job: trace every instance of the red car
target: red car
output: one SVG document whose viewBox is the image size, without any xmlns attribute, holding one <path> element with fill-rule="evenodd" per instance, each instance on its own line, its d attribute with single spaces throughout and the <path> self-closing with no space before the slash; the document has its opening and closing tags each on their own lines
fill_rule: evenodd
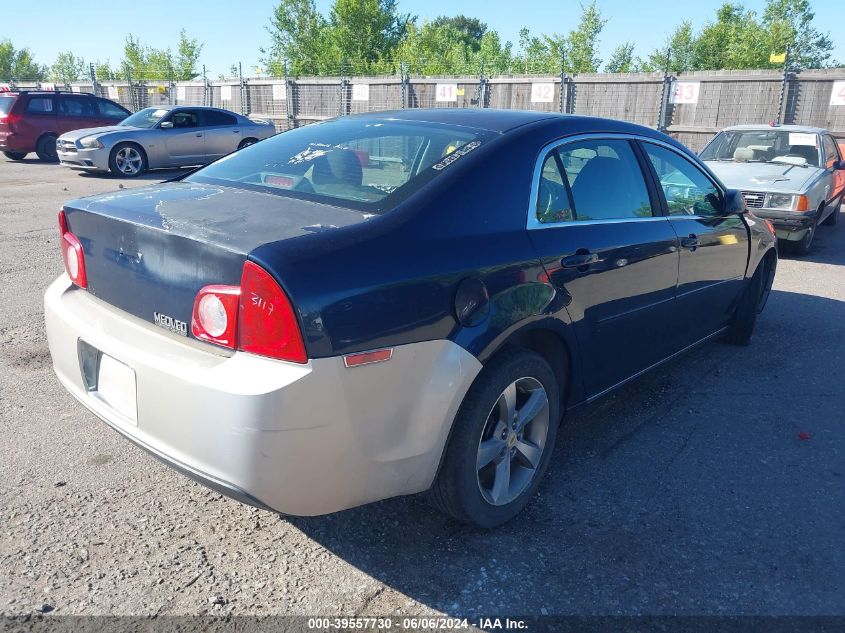
<svg viewBox="0 0 845 633">
<path fill-rule="evenodd" d="M 114 125 L 131 114 L 128 110 L 112 101 L 89 94 L 45 91 L 21 91 L 17 92 L 0 93 L 0 150 L 10 160 L 21 160 L 29 153 L 35 151 L 41 160 L 57 162 L 56 141 L 59 135 L 77 129 Z"/>
</svg>

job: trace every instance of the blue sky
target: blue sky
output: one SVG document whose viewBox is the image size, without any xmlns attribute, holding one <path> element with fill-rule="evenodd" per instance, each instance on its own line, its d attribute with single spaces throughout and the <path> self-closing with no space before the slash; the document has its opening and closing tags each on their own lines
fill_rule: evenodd
<svg viewBox="0 0 845 633">
<path fill-rule="evenodd" d="M 40 63 L 51 64 L 59 51 L 71 49 L 87 61 L 108 59 L 114 64 L 121 58 L 124 36 L 131 31 L 146 44 L 157 47 L 173 46 L 182 27 L 205 44 L 201 59 L 212 77 L 227 72 L 232 63 L 242 61 L 245 71 L 254 67 L 260 58 L 258 48 L 270 42 L 265 28 L 275 0 L 198 0 L 183 2 L 148 0 L 143 2 L 97 3 L 96 9 L 86 10 L 87 3 L 53 0 L 26 2 L 8 0 L 0 13 L 0 39 L 10 38 L 17 47 L 29 47 Z M 580 10 L 576 0 L 467 0 L 399 0 L 400 9 L 422 19 L 461 13 L 480 18 L 505 39 L 517 43 L 519 28 L 526 26 L 536 33 L 567 32 L 576 24 Z M 601 36 L 601 57 L 606 60 L 614 46 L 625 40 L 634 41 L 638 55 L 645 55 L 661 43 L 680 21 L 690 18 L 697 27 L 713 17 L 722 0 L 598 0 L 598 4 L 608 22 Z M 835 45 L 834 58 L 845 61 L 845 12 L 837 0 L 814 0 L 816 27 L 824 31 L 831 30 Z M 766 0 L 747 0 L 746 6 L 761 14 Z M 326 13 L 332 0 L 317 0 L 318 7 Z"/>
</svg>

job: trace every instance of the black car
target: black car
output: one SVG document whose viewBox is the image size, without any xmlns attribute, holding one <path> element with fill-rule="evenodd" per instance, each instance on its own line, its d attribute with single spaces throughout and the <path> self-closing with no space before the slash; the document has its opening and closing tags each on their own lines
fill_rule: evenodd
<svg viewBox="0 0 845 633">
<path fill-rule="evenodd" d="M 285 513 L 307 515 L 326 513 L 397 495 L 428 491 L 437 506 L 458 519 L 490 528 L 517 515 L 535 491 L 548 464 L 561 416 L 703 342 L 718 337 L 747 345 L 770 290 L 778 260 L 772 226 L 749 213 L 737 191 L 726 190 L 694 154 L 662 133 L 619 121 L 531 112 L 436 109 L 351 116 L 289 131 L 222 159 L 177 181 L 70 201 L 59 214 L 66 271 L 45 293 L 47 330 L 56 373 L 72 394 L 119 432 L 183 472 L 242 501 Z"/>
</svg>

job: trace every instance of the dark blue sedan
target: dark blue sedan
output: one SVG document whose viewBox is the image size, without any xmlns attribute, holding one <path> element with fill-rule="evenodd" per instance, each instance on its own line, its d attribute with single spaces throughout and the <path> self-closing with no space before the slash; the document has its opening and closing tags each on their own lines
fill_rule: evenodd
<svg viewBox="0 0 845 633">
<path fill-rule="evenodd" d="M 428 491 L 436 506 L 460 520 L 491 528 L 517 515 L 535 492 L 548 465 L 561 417 L 700 343 L 719 337 L 747 345 L 771 287 L 778 259 L 772 226 L 749 213 L 737 191 L 727 190 L 695 155 L 663 133 L 618 121 L 530 112 L 437 109 L 352 116 L 293 130 L 229 155 L 181 180 L 70 201 L 59 215 L 66 272 L 45 293 L 47 331 L 56 373 L 71 394 L 121 434 L 188 475 L 244 502 L 289 514 L 318 515 L 397 495 Z"/>
</svg>

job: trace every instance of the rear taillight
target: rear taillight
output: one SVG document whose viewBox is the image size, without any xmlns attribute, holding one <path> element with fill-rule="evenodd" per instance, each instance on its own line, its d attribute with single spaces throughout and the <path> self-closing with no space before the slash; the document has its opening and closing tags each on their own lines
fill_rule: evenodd
<svg viewBox="0 0 845 633">
<path fill-rule="evenodd" d="M 87 288 L 87 277 L 85 265 L 84 252 L 80 241 L 73 233 L 68 230 L 67 219 L 63 209 L 59 213 L 60 244 L 66 273 L 73 283 L 83 289 Z"/>
<path fill-rule="evenodd" d="M 301 333 L 293 307 L 284 291 L 268 272 L 255 263 L 247 261 L 244 266 L 240 286 L 213 285 L 202 288 L 195 298 L 192 321 L 192 332 L 196 338 L 226 347 L 278 359 L 300 363 L 308 362 Z"/>
<path fill-rule="evenodd" d="M 210 285 L 201 289 L 195 300 L 192 318 L 192 333 L 196 338 L 230 348 L 235 348 L 240 288 L 236 286 Z"/>
<path fill-rule="evenodd" d="M 0 124 L 5 124 L 9 125 L 11 130 L 14 124 L 18 123 L 22 120 L 22 116 L 18 114 L 8 114 L 0 117 Z"/>
</svg>

